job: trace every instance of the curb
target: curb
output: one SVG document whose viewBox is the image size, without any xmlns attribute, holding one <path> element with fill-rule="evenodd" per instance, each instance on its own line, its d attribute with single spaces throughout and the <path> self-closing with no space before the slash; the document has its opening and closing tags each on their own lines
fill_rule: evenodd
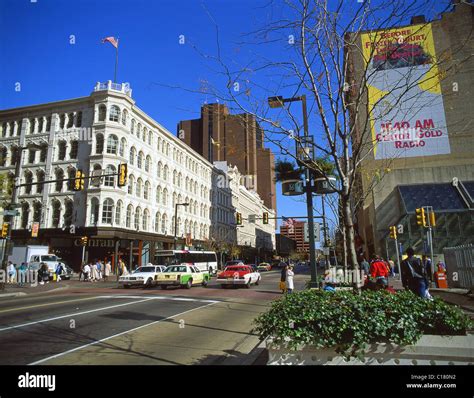
<svg viewBox="0 0 474 398">
<path fill-rule="evenodd" d="M 241 364 L 244 365 L 254 365 L 256 366 L 267 365 L 268 359 L 268 351 L 266 347 L 266 343 L 268 339 L 269 338 L 266 338 L 257 345 L 248 355 L 248 359 L 247 359 Z"/>
<path fill-rule="evenodd" d="M 22 296 L 26 296 L 29 294 L 22 292 L 17 292 L 15 293 L 10 293 L 0 294 L 0 298 L 17 297 Z"/>
<path fill-rule="evenodd" d="M 69 286 L 63 286 L 55 288 L 49 290 L 38 292 L 27 293 L 25 292 L 20 292 L 10 293 L 0 294 L 0 298 L 7 297 L 17 297 L 22 296 L 20 297 L 31 296 L 35 296 L 43 294 L 51 293 L 52 292 L 56 292 L 69 289 Z"/>
</svg>

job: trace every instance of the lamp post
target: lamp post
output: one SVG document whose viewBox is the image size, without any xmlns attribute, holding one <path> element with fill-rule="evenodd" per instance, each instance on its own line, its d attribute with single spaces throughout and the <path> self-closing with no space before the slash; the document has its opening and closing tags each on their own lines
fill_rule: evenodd
<svg viewBox="0 0 474 398">
<path fill-rule="evenodd" d="M 299 135 L 295 140 L 296 155 L 298 164 L 303 164 L 305 171 L 306 184 L 305 186 L 308 218 L 310 262 L 311 277 L 310 286 L 312 288 L 317 288 L 319 285 L 317 278 L 316 256 L 315 249 L 314 222 L 312 187 L 312 179 L 311 170 L 306 166 L 304 166 L 304 162 L 300 162 L 298 147 Z M 271 108 L 283 107 L 283 103 L 300 101 L 302 102 L 304 137 L 304 144 L 310 142 L 308 127 L 308 121 L 306 99 L 306 95 L 301 95 L 301 96 L 289 98 L 284 98 L 280 96 L 272 97 L 268 97 L 268 103 Z M 303 146 L 303 157 L 307 160 L 312 158 L 311 155 L 312 151 L 311 149 L 307 152 L 308 147 Z"/>
<path fill-rule="evenodd" d="M 4 275 L 6 275 L 7 262 L 9 247 L 11 244 L 11 235 L 13 227 L 12 222 L 15 216 L 9 214 L 5 214 L 5 210 L 10 211 L 14 211 L 17 207 L 18 195 L 18 188 L 21 170 L 22 156 L 24 150 L 37 150 L 41 149 L 41 146 L 33 143 L 30 143 L 25 146 L 21 146 L 17 148 L 15 155 L 15 167 L 14 182 L 13 182 L 11 198 L 10 202 L 4 210 L 3 223 L 10 223 L 7 236 L 4 240 L 2 255 L 2 270 L 4 271 Z M 1 281 L 0 286 L 0 290 L 5 290 L 5 283 Z"/>
<path fill-rule="evenodd" d="M 177 214 L 178 206 L 185 206 L 185 207 L 189 206 L 189 203 L 177 203 L 175 204 L 174 229 L 174 250 L 178 249 L 177 248 L 177 224 L 178 226 L 177 218 Z"/>
</svg>

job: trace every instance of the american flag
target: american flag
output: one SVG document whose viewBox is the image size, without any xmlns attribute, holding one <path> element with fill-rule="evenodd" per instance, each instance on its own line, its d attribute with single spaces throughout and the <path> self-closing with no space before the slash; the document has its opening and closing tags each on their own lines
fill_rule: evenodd
<svg viewBox="0 0 474 398">
<path fill-rule="evenodd" d="M 117 50 L 118 48 L 118 39 L 115 39 L 115 37 L 107 37 L 101 40 L 102 43 L 110 42 Z"/>
<path fill-rule="evenodd" d="M 291 218 L 282 217 L 283 221 L 283 226 L 287 226 L 288 228 L 288 233 L 292 234 L 294 232 L 294 228 L 295 220 Z"/>
</svg>

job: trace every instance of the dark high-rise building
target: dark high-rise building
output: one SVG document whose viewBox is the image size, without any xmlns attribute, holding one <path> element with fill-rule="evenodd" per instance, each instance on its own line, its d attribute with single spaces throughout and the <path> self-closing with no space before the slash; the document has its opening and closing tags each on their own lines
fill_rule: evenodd
<svg viewBox="0 0 474 398">
<path fill-rule="evenodd" d="M 254 116 L 250 114 L 231 115 L 226 105 L 214 103 L 201 106 L 201 115 L 199 119 L 180 121 L 178 125 L 178 137 L 211 162 L 218 161 L 225 161 L 236 166 L 243 175 L 245 180 L 241 182 L 248 188 L 256 191 L 268 208 L 276 209 L 276 192 L 274 178 L 274 156 L 271 150 L 263 147 L 263 132 Z"/>
</svg>

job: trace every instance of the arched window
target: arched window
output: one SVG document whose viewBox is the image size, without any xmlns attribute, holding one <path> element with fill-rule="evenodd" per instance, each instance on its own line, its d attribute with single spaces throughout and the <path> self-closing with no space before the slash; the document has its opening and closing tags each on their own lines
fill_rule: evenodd
<svg viewBox="0 0 474 398">
<path fill-rule="evenodd" d="M 67 147 L 66 141 L 61 140 L 61 141 L 58 142 L 58 160 L 61 161 L 65 160 L 66 155 L 66 151 Z"/>
<path fill-rule="evenodd" d="M 166 156 L 169 156 L 170 154 L 170 145 L 171 144 L 167 143 L 166 148 Z"/>
<path fill-rule="evenodd" d="M 57 200 L 53 200 L 52 203 L 52 227 L 54 228 L 58 228 L 60 225 L 61 205 L 61 203 Z"/>
<path fill-rule="evenodd" d="M 99 187 L 101 183 L 101 178 L 103 177 L 100 177 L 102 173 L 102 169 L 101 165 L 97 164 L 96 163 L 93 167 L 93 171 L 92 173 L 93 177 L 90 181 L 90 185 L 94 187 Z"/>
<path fill-rule="evenodd" d="M 105 224 L 112 224 L 113 216 L 113 211 L 114 203 L 112 199 L 108 198 L 104 200 L 102 210 L 102 223 Z"/>
<path fill-rule="evenodd" d="M 99 105 L 98 114 L 98 121 L 105 121 L 106 119 L 106 106 L 104 104 L 100 104 L 102 105 Z"/>
<path fill-rule="evenodd" d="M 161 233 L 163 234 L 167 234 L 167 222 L 168 224 L 167 216 L 165 213 L 162 217 L 161 224 Z"/>
<path fill-rule="evenodd" d="M 138 155 L 137 162 L 137 167 L 141 169 L 143 166 L 143 161 L 144 155 L 142 151 L 140 151 Z"/>
<path fill-rule="evenodd" d="M 115 174 L 116 172 L 116 168 L 112 165 L 107 165 L 106 169 L 105 170 L 104 185 L 107 187 L 114 187 L 115 185 L 115 176 L 109 174 Z"/>
<path fill-rule="evenodd" d="M 153 132 L 151 131 L 149 131 L 148 138 L 148 144 L 151 146 L 153 142 Z"/>
<path fill-rule="evenodd" d="M 116 155 L 117 154 L 118 144 L 118 137 L 115 135 L 112 134 L 108 136 L 107 142 L 107 146 L 106 153 L 108 154 L 112 154 Z"/>
<path fill-rule="evenodd" d="M 178 187 L 181 187 L 182 183 L 182 174 L 181 171 L 178 175 L 177 183 Z"/>
<path fill-rule="evenodd" d="M 65 203 L 64 222 L 64 226 L 68 227 L 72 225 L 73 221 L 73 208 L 74 210 L 73 201 L 71 200 L 66 200 Z"/>
<path fill-rule="evenodd" d="M 173 170 L 173 177 L 172 181 L 173 185 L 176 185 L 177 183 L 177 174 L 176 170 Z"/>
<path fill-rule="evenodd" d="M 138 122 L 136 133 L 137 138 L 140 139 L 141 135 L 142 125 L 139 123 Z"/>
<path fill-rule="evenodd" d="M 150 199 L 151 191 L 151 186 L 149 182 L 147 181 L 146 180 L 144 187 L 144 198 L 145 200 L 149 200 Z"/>
<path fill-rule="evenodd" d="M 142 193 L 143 182 L 141 178 L 139 178 L 137 179 L 136 190 L 136 195 L 137 197 L 141 197 Z"/>
<path fill-rule="evenodd" d="M 8 151 L 6 147 L 4 146 L 3 145 L 0 149 L 0 166 L 4 167 L 5 165 L 6 167 L 6 160 L 8 155 Z"/>
<path fill-rule="evenodd" d="M 76 127 L 82 127 L 82 111 L 79 111 L 76 116 Z"/>
<path fill-rule="evenodd" d="M 103 134 L 99 133 L 97 134 L 96 135 L 96 154 L 101 154 L 103 153 L 104 145 L 104 138 Z"/>
<path fill-rule="evenodd" d="M 70 153 L 69 154 L 70 159 L 77 159 L 78 155 L 78 141 L 76 140 L 72 140 L 74 141 L 71 141 Z"/>
<path fill-rule="evenodd" d="M 145 166 L 145 170 L 146 172 L 150 172 L 151 158 L 149 155 L 147 157 L 146 155 Z"/>
<path fill-rule="evenodd" d="M 168 190 L 165 188 L 163 191 L 163 205 L 166 206 L 168 202 Z"/>
<path fill-rule="evenodd" d="M 134 223 L 134 227 L 137 232 L 140 228 L 140 223 L 142 215 L 142 211 L 140 207 L 137 207 L 135 212 Z"/>
<path fill-rule="evenodd" d="M 35 132 L 35 119 L 33 118 L 31 119 L 29 119 L 29 128 L 27 133 L 30 134 L 34 134 Z"/>
<path fill-rule="evenodd" d="M 73 113 L 69 113 L 68 116 L 68 122 L 67 126 L 68 128 L 72 128 L 74 124 L 74 115 Z"/>
<path fill-rule="evenodd" d="M 136 123 L 135 119 L 132 119 L 131 124 L 131 134 L 135 134 L 135 131 Z"/>
<path fill-rule="evenodd" d="M 60 124 L 60 129 L 64 129 L 65 128 L 66 116 L 67 115 L 63 114 L 60 117 L 59 126 Z"/>
<path fill-rule="evenodd" d="M 76 172 L 76 169 L 73 167 L 69 167 L 68 169 L 68 173 L 67 190 L 69 191 L 73 191 L 74 189 L 75 182 L 74 180 Z"/>
<path fill-rule="evenodd" d="M 157 169 L 157 177 L 160 178 L 161 178 L 162 170 L 162 163 L 160 162 L 158 162 Z"/>
<path fill-rule="evenodd" d="M 136 155 L 136 151 L 135 147 L 132 146 L 130 150 L 129 157 L 129 164 L 133 166 L 135 162 Z"/>
<path fill-rule="evenodd" d="M 55 187 L 55 191 L 58 192 L 62 192 L 63 187 L 64 171 L 61 169 L 57 169 L 55 173 L 55 177 L 57 181 L 56 180 Z"/>
<path fill-rule="evenodd" d="M 159 204 L 161 203 L 162 190 L 161 186 L 158 186 L 156 189 L 156 203 Z"/>
<path fill-rule="evenodd" d="M 48 149 L 48 145 L 46 144 L 41 144 L 40 155 L 40 161 L 41 163 L 45 163 L 46 161 Z"/>
<path fill-rule="evenodd" d="M 125 108 L 122 114 L 122 124 L 126 126 L 128 117 L 128 113 L 126 109 Z"/>
<path fill-rule="evenodd" d="M 41 202 L 37 201 L 35 201 L 33 205 L 33 222 L 41 222 L 42 204 Z"/>
<path fill-rule="evenodd" d="M 123 157 L 125 156 L 125 152 L 127 143 L 125 138 L 122 138 L 120 142 L 119 153 L 120 156 Z"/>
<path fill-rule="evenodd" d="M 135 179 L 133 175 L 130 175 L 128 181 L 128 194 L 132 195 L 134 191 Z"/>
<path fill-rule="evenodd" d="M 145 143 L 147 140 L 147 136 L 148 132 L 145 126 L 143 129 L 143 134 L 142 138 Z"/>
<path fill-rule="evenodd" d="M 165 140 L 163 140 L 161 146 L 162 146 L 161 151 L 164 155 L 166 152 L 166 144 Z"/>
<path fill-rule="evenodd" d="M 119 226 L 121 225 L 121 221 L 123 206 L 123 202 L 120 200 L 118 200 L 117 203 L 115 210 L 115 224 Z"/>
<path fill-rule="evenodd" d="M 145 209 L 143 215 L 142 226 L 144 231 L 148 231 L 149 226 L 150 222 L 150 217 L 148 209 Z"/>
<path fill-rule="evenodd" d="M 114 105 L 112 107 L 111 105 L 110 111 L 109 120 L 114 122 L 118 122 L 120 119 L 120 109 L 118 106 Z"/>
<path fill-rule="evenodd" d="M 161 139 L 159 136 L 157 139 L 157 151 L 160 152 L 161 148 Z"/>
<path fill-rule="evenodd" d="M 130 203 L 130 205 L 128 205 L 126 215 L 126 228 L 131 228 L 131 222 L 133 215 L 133 207 Z"/>
<path fill-rule="evenodd" d="M 156 212 L 155 216 L 154 231 L 157 233 L 161 232 L 160 231 L 161 218 L 161 214 L 158 212 Z"/>
<path fill-rule="evenodd" d="M 41 192 L 42 194 L 43 190 L 44 185 L 39 182 L 43 182 L 45 179 L 45 172 L 41 170 L 38 170 L 36 174 L 37 182 L 40 183 L 36 185 L 36 193 L 40 194 Z"/>
<path fill-rule="evenodd" d="M 29 213 L 30 209 L 29 208 L 29 204 L 26 202 L 22 204 L 21 219 L 21 228 L 23 229 L 27 229 L 28 225 L 29 217 Z"/>
</svg>

